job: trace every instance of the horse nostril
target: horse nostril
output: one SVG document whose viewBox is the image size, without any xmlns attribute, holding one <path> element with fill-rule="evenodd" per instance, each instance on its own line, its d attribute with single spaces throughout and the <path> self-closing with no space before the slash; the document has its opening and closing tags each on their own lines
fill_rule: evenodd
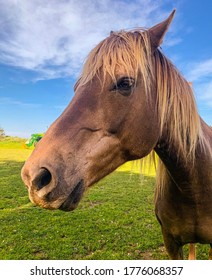
<svg viewBox="0 0 212 280">
<path fill-rule="evenodd" d="M 52 176 L 48 169 L 45 168 L 41 168 L 40 172 L 39 173 L 36 177 L 32 182 L 34 186 L 36 186 L 38 190 L 39 190 L 48 185 L 51 181 L 52 180 Z"/>
</svg>

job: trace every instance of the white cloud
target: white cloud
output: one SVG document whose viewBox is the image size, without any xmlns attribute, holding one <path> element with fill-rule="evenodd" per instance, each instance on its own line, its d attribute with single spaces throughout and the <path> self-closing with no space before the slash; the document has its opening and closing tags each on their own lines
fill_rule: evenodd
<svg viewBox="0 0 212 280">
<path fill-rule="evenodd" d="M 47 79 L 75 75 L 78 73 L 83 61 L 90 50 L 112 30 L 126 29 L 141 26 L 147 27 L 158 22 L 166 17 L 170 11 L 166 11 L 162 8 L 164 5 L 164 1 L 140 0 L 131 1 L 121 0 L 104 0 L 100 1 L 96 0 L 63 0 L 59 1 L 55 0 L 48 1 L 38 0 L 0 0 L 0 60 L 1 63 L 32 70 L 39 73 L 39 79 Z"/>
<path fill-rule="evenodd" d="M 196 88 L 196 94 L 199 101 L 204 103 L 204 109 L 206 110 L 210 110 L 211 114 L 212 112 L 212 81 L 209 81 L 205 83 L 198 83 L 197 87 Z"/>
<path fill-rule="evenodd" d="M 204 78 L 212 78 L 212 59 L 210 59 L 196 63 L 191 63 L 190 67 L 189 67 L 190 69 L 187 74 L 188 77 L 190 81 L 198 81 Z"/>
<path fill-rule="evenodd" d="M 27 103 L 13 99 L 14 98 L 4 97 L 0 97 L 0 105 L 4 105 L 9 106 L 7 105 L 12 105 L 30 108 L 37 108 L 41 106 L 41 104 L 29 103 Z"/>
<path fill-rule="evenodd" d="M 196 95 L 198 101 L 203 104 L 204 110 L 207 111 L 208 116 L 210 111 L 210 122 L 211 124 L 212 118 L 211 113 L 212 103 L 212 80 L 211 82 L 212 76 L 212 60 L 210 57 L 209 59 L 202 61 L 194 63 L 189 64 L 186 76 L 188 80 L 194 83 L 194 87 Z"/>
</svg>

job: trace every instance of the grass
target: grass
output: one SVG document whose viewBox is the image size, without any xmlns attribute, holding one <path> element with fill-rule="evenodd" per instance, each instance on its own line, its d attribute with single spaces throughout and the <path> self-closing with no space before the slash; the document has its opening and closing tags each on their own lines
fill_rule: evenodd
<svg viewBox="0 0 212 280">
<path fill-rule="evenodd" d="M 0 207 L 0 259 L 105 259 L 168 259 L 164 247 L 160 227 L 154 215 L 153 197 L 155 178 L 146 176 L 142 180 L 134 167 L 135 172 L 130 172 L 131 166 L 126 165 L 117 171 L 106 177 L 88 191 L 85 195 L 78 208 L 74 212 L 49 211 L 33 206 L 29 201 L 27 191 L 20 178 L 20 171 L 25 160 L 32 151 L 23 147 L 21 139 L 9 139 L 0 142 L 0 188 L 1 192 Z M 208 246 L 200 245 L 198 249 L 198 259 L 207 259 Z"/>
</svg>

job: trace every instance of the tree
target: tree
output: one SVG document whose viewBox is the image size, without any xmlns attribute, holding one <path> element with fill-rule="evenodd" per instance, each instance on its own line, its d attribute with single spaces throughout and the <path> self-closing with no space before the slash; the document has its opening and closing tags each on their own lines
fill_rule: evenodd
<svg viewBox="0 0 212 280">
<path fill-rule="evenodd" d="M 5 132 L 3 128 L 0 127 L 0 139 L 4 137 L 5 136 Z"/>
</svg>

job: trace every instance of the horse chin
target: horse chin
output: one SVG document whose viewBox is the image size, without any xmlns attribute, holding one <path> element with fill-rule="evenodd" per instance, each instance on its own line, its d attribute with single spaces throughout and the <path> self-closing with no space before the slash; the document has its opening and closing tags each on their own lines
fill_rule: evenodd
<svg viewBox="0 0 212 280">
<path fill-rule="evenodd" d="M 83 180 L 80 180 L 76 185 L 73 190 L 68 196 L 65 200 L 60 206 L 59 209 L 65 211 L 73 211 L 77 206 L 79 202 L 80 201 L 85 189 Z"/>
</svg>

